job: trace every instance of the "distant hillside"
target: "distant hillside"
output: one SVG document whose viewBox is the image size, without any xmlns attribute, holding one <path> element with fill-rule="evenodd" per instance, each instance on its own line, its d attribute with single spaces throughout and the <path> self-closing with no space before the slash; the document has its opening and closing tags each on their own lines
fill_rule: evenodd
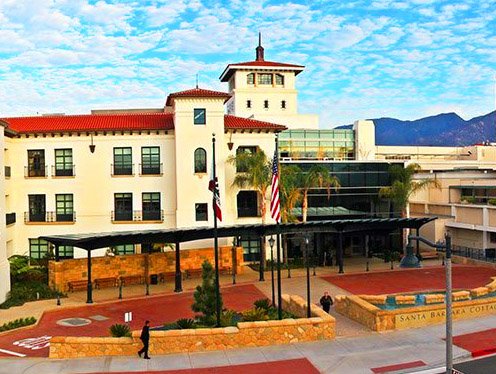
<svg viewBox="0 0 496 374">
<path fill-rule="evenodd" d="M 385 118 L 371 119 L 375 123 L 376 145 L 411 145 L 434 146 L 461 146 L 470 145 L 487 141 L 496 142 L 496 111 L 491 113 L 465 121 L 455 113 L 449 113 L 441 114 L 412 121 L 403 121 L 391 118 Z M 351 125 L 338 127 L 341 128 L 350 128 Z"/>
</svg>

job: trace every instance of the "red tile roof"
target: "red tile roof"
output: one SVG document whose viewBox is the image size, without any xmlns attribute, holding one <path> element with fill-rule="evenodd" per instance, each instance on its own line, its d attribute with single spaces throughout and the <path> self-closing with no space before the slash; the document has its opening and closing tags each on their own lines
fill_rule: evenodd
<svg viewBox="0 0 496 374">
<path fill-rule="evenodd" d="M 191 89 L 174 93 L 169 94 L 166 101 L 166 106 L 171 106 L 173 98 L 181 97 L 185 98 L 190 97 L 215 97 L 228 99 L 232 96 L 228 93 L 198 88 L 193 88 L 195 89 Z"/>
<path fill-rule="evenodd" d="M 120 114 L 65 115 L 6 118 L 0 119 L 9 125 L 7 128 L 21 134 L 26 133 L 76 132 L 93 131 L 101 131 L 174 130 L 173 113 L 122 113 Z M 229 115 L 225 115 L 224 119 L 225 129 L 252 129 L 256 130 L 261 129 L 279 131 L 285 130 L 287 127 L 271 123 Z"/>
<path fill-rule="evenodd" d="M 168 130 L 174 128 L 173 117 L 173 113 L 139 113 L 137 114 L 123 113 L 121 114 L 73 115 L 45 116 L 6 118 L 1 119 L 8 124 L 8 128 L 19 133 L 38 133 L 61 132 L 96 131 L 118 131 L 141 130 Z"/>
<path fill-rule="evenodd" d="M 225 115 L 224 125 L 226 129 L 263 129 L 281 131 L 288 129 L 286 126 L 276 124 L 268 122 L 262 121 L 246 118 L 238 117 L 231 115 Z"/>
<path fill-rule="evenodd" d="M 223 82 L 228 81 L 234 72 L 234 70 L 238 67 L 246 66 L 250 67 L 273 68 L 287 68 L 295 71 L 295 75 L 298 75 L 304 69 L 304 65 L 289 64 L 270 61 L 260 60 L 251 61 L 231 64 L 227 66 L 221 75 L 219 79 Z"/>
</svg>

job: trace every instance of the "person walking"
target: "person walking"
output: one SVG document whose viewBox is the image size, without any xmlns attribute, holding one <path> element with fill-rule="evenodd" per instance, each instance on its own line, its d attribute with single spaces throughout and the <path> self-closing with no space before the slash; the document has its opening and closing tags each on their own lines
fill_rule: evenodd
<svg viewBox="0 0 496 374">
<path fill-rule="evenodd" d="M 320 304 L 322 305 L 323 310 L 327 313 L 329 313 L 331 305 L 333 305 L 333 301 L 331 296 L 329 295 L 328 291 L 325 291 L 323 296 L 322 296 L 320 300 Z"/>
<path fill-rule="evenodd" d="M 146 320 L 141 333 L 140 338 L 143 343 L 143 348 L 139 351 L 138 352 L 139 357 L 141 357 L 144 352 L 144 359 L 150 359 L 150 358 L 148 354 L 149 342 L 150 335 L 149 330 L 149 325 L 150 321 Z"/>
</svg>

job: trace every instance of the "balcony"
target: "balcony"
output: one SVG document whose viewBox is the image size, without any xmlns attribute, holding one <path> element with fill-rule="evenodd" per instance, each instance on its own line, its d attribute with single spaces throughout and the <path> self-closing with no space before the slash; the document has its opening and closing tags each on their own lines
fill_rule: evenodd
<svg viewBox="0 0 496 374">
<path fill-rule="evenodd" d="M 9 166 L 5 166 L 4 169 L 5 176 L 6 178 L 10 178 L 11 176 L 11 167 Z"/>
<path fill-rule="evenodd" d="M 116 211 L 111 211 L 111 218 L 112 222 L 143 222 L 143 223 L 156 221 L 163 222 L 164 220 L 164 214 L 163 210 L 144 210 L 146 211 L 137 210 L 133 211 L 129 210 L 120 210 Z"/>
<path fill-rule="evenodd" d="M 159 164 L 139 164 L 140 168 L 140 175 L 162 175 L 163 173 L 163 164 L 161 163 Z"/>
<path fill-rule="evenodd" d="M 58 165 L 56 166 L 52 166 L 51 175 L 55 177 L 74 177 L 75 175 L 75 165 Z"/>
<path fill-rule="evenodd" d="M 16 221 L 16 214 L 15 212 L 13 213 L 7 213 L 6 216 L 6 225 L 10 225 L 15 223 Z"/>
<path fill-rule="evenodd" d="M 76 220 L 76 212 L 68 213 L 46 212 L 35 213 L 33 212 L 24 212 L 24 223 L 51 223 L 55 224 L 60 223 L 74 223 Z"/>
<path fill-rule="evenodd" d="M 25 177 L 28 178 L 46 178 L 48 174 L 47 166 L 46 165 L 43 165 L 39 166 L 25 166 Z"/>
<path fill-rule="evenodd" d="M 258 209 L 257 207 L 239 208 L 239 206 L 237 210 L 238 216 L 238 218 L 249 217 L 259 217 L 261 216 L 258 211 Z"/>
<path fill-rule="evenodd" d="M 134 174 L 134 164 L 111 164 L 111 175 L 114 176 L 133 176 Z"/>
</svg>

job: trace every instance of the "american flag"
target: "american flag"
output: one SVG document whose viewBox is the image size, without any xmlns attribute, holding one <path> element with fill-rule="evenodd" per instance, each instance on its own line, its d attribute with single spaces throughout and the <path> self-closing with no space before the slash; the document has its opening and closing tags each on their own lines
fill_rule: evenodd
<svg viewBox="0 0 496 374">
<path fill-rule="evenodd" d="M 222 216 L 220 200 L 220 196 L 219 189 L 218 180 L 217 176 L 214 175 L 214 164 L 212 161 L 211 176 L 209 183 L 209 190 L 214 193 L 213 194 L 213 207 L 215 215 L 216 218 L 220 221 L 222 221 Z"/>
<path fill-rule="evenodd" d="M 279 181 L 278 160 L 277 149 L 275 149 L 274 156 L 272 166 L 272 172 L 271 195 L 270 206 L 271 216 L 278 224 L 281 219 L 280 207 L 279 190 Z"/>
</svg>

